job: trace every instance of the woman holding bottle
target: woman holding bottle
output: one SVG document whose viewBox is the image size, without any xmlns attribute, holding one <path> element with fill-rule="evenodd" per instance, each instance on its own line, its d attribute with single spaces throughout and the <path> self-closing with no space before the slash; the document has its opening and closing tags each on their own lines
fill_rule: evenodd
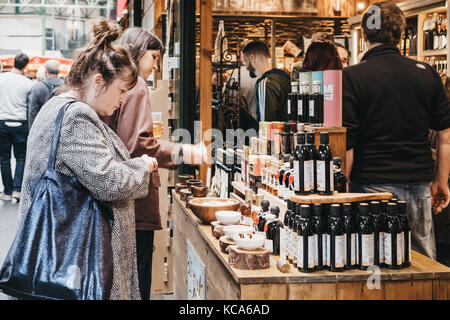
<svg viewBox="0 0 450 320">
<path fill-rule="evenodd" d="M 127 48 L 138 69 L 139 75 L 136 86 L 127 93 L 125 101 L 112 116 L 103 118 L 104 122 L 108 124 L 124 142 L 132 158 L 139 157 L 146 154 L 157 159 L 159 167 L 167 169 L 175 169 L 176 165 L 182 162 L 189 164 L 196 165 L 206 160 L 206 149 L 204 145 L 181 145 L 154 137 L 151 105 L 149 98 L 149 91 L 145 80 L 158 68 L 158 60 L 163 50 L 163 45 L 159 38 L 139 27 L 134 27 L 126 30 L 120 38 L 119 43 Z M 136 237 L 139 284 L 142 300 L 150 300 L 150 295 L 154 231 L 162 229 L 159 208 L 159 194 L 160 180 L 158 172 L 154 171 L 151 175 L 148 196 L 135 202 L 136 214 Z"/>
</svg>

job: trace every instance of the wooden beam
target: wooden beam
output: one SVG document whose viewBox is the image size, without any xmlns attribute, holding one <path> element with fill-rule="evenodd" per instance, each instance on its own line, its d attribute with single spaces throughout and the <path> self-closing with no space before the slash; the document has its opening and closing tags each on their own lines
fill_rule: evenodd
<svg viewBox="0 0 450 320">
<path fill-rule="evenodd" d="M 201 139 L 209 139 L 205 143 L 208 147 L 211 137 L 205 137 L 204 132 L 212 128 L 212 50 L 213 52 L 212 43 L 212 1 L 208 0 L 200 0 L 200 110 L 201 132 Z M 207 170 L 209 165 L 204 163 L 200 167 L 200 178 L 205 184 L 206 182 Z"/>
</svg>

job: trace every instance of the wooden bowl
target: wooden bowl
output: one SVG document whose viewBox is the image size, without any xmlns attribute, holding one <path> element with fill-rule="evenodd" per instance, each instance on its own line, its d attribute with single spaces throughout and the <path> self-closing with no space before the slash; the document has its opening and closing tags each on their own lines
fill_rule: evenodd
<svg viewBox="0 0 450 320">
<path fill-rule="evenodd" d="M 208 224 L 216 220 L 215 213 L 217 211 L 235 211 L 239 208 L 240 202 L 234 199 L 225 199 L 213 197 L 204 197 L 202 198 L 195 198 L 189 201 L 189 206 L 193 213 L 197 217 L 205 223 Z"/>
<path fill-rule="evenodd" d="M 188 189 L 181 189 L 180 192 L 180 198 L 182 201 L 186 201 L 188 197 L 192 195 L 191 191 Z"/>
<path fill-rule="evenodd" d="M 175 191 L 178 193 L 180 193 L 180 190 L 184 189 L 188 189 L 189 191 L 189 187 L 187 185 L 183 185 L 178 183 L 178 184 L 175 185 Z"/>
<path fill-rule="evenodd" d="M 208 189 L 206 186 L 198 185 L 192 185 L 191 188 L 191 192 L 194 197 L 206 197 L 207 193 L 208 193 Z"/>
<path fill-rule="evenodd" d="M 185 175 L 180 175 L 178 176 L 179 180 L 179 183 L 182 185 L 186 185 L 186 183 L 189 179 L 190 180 L 194 179 L 194 176 L 192 175 L 187 174 Z"/>
<path fill-rule="evenodd" d="M 200 180 L 196 180 L 192 179 L 190 180 L 189 180 L 186 182 L 188 187 L 189 187 L 190 190 L 191 186 L 196 185 L 202 185 L 202 181 Z"/>
</svg>

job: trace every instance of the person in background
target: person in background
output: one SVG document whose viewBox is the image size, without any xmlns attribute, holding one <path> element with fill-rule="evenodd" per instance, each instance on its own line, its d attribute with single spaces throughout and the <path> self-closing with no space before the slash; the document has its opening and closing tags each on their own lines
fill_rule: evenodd
<svg viewBox="0 0 450 320">
<path fill-rule="evenodd" d="M 111 241 L 112 247 L 112 268 L 113 272 L 110 300 L 140 300 L 137 271 L 135 232 L 135 220 L 134 199 L 141 198 L 147 195 L 149 186 L 151 172 L 157 169 L 156 159 L 143 155 L 132 159 L 118 136 L 102 122 L 99 116 L 110 116 L 124 102 L 126 92 L 136 85 L 138 75 L 136 67 L 126 49 L 114 43 L 120 35 L 121 29 L 117 24 L 112 24 L 103 18 L 93 24 L 93 37 L 86 47 L 82 48 L 75 57 L 70 71 L 65 81 L 65 92 L 48 101 L 39 112 L 30 131 L 23 187 L 23 196 L 19 208 L 22 217 L 28 212 L 33 196 L 34 181 L 44 173 L 47 167 L 56 118 L 61 108 L 69 102 L 73 102 L 65 112 L 61 127 L 55 162 L 55 169 L 64 174 L 75 178 L 98 200 L 111 203 L 113 218 Z"/>
<path fill-rule="evenodd" d="M 31 92 L 28 109 L 28 127 L 31 129 L 32 124 L 37 114 L 42 107 L 49 99 L 58 94 L 58 88 L 63 84 L 63 80 L 58 78 L 58 74 L 60 63 L 56 60 L 48 60 L 45 64 L 45 79 L 35 84 L 34 85 Z"/>
<path fill-rule="evenodd" d="M 28 131 L 27 115 L 29 96 L 34 83 L 24 75 L 24 70 L 29 61 L 29 57 L 25 53 L 20 53 L 15 56 L 14 67 L 11 72 L 7 72 L 0 74 L 0 153 L 1 173 L 4 190 L 0 195 L 0 200 L 10 200 L 14 199 L 19 201 L 20 197 L 24 166 L 25 162 Z M 16 162 L 15 172 L 13 178 L 11 166 L 11 148 L 13 148 L 14 155 Z"/>
<path fill-rule="evenodd" d="M 336 70 L 343 70 L 341 59 L 335 45 L 329 42 L 323 42 L 319 41 L 317 42 L 313 42 L 309 47 L 307 51 L 303 62 L 303 66 L 301 71 L 313 71 Z"/>
<path fill-rule="evenodd" d="M 343 68 L 347 67 L 349 64 L 349 53 L 345 46 L 339 43 L 335 42 L 334 45 L 335 45 L 339 55 L 342 65 Z"/>
<path fill-rule="evenodd" d="M 405 16 L 399 7 L 392 1 L 375 3 L 378 9 L 369 6 L 362 19 L 363 35 L 369 49 L 362 59 L 361 63 L 343 69 L 343 124 L 347 129 L 347 173 L 350 177 L 350 192 L 391 192 L 396 198 L 408 202 L 408 213 L 411 224 L 413 249 L 435 260 L 436 250 L 432 211 L 439 212 L 449 204 L 448 180 L 450 169 L 450 109 L 449 102 L 439 75 L 428 64 L 415 61 L 407 57 L 402 56 L 397 46 L 405 29 Z M 437 131 L 439 142 L 437 153 L 437 171 L 433 178 L 433 166 L 431 148 L 428 140 L 429 128 Z M 379 12 L 380 28 L 373 28 L 372 11 Z"/>
<path fill-rule="evenodd" d="M 269 62 L 269 50 L 267 45 L 261 41 L 253 41 L 248 43 L 243 51 L 245 64 L 252 78 L 258 77 L 255 87 L 255 107 L 253 117 L 258 121 L 284 121 L 287 113 L 287 96 L 290 91 L 290 77 L 285 71 L 273 68 Z"/>
<path fill-rule="evenodd" d="M 158 67 L 158 60 L 163 49 L 161 40 L 151 33 L 139 27 L 127 28 L 119 40 L 119 43 L 127 48 L 138 69 L 139 75 L 136 86 L 128 92 L 119 109 L 110 117 L 102 117 L 103 121 L 113 129 L 124 143 L 132 158 L 148 155 L 157 159 L 159 168 L 174 169 L 181 161 L 187 164 L 196 165 L 206 161 L 206 149 L 203 144 L 199 145 L 177 144 L 162 139 L 158 139 L 153 136 L 153 128 L 152 111 L 149 96 L 149 91 L 145 81 Z M 162 229 L 159 208 L 159 196 L 160 178 L 157 170 L 151 174 L 147 197 L 135 201 L 136 219 L 136 236 L 137 262 L 140 292 L 143 300 L 149 300 L 150 296 L 152 269 L 152 259 L 154 243 L 154 231 Z"/>
</svg>

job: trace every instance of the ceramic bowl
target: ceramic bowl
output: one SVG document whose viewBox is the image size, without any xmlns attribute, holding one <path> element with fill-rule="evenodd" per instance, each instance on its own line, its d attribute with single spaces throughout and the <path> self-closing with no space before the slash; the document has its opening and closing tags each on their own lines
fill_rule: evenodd
<svg viewBox="0 0 450 320">
<path fill-rule="evenodd" d="M 238 224 L 241 218 L 241 213 L 237 211 L 218 211 L 216 212 L 215 213 L 216 219 L 223 225 L 233 225 Z"/>
<path fill-rule="evenodd" d="M 242 249 L 245 250 L 255 250 L 264 246 L 265 239 L 266 238 L 262 236 L 257 234 L 239 233 L 238 233 L 233 235 L 233 239 L 237 246 Z"/>
<path fill-rule="evenodd" d="M 224 226 L 223 229 L 224 234 L 228 239 L 233 240 L 234 235 L 241 234 L 239 233 L 246 234 L 254 233 L 254 231 L 250 226 L 240 225 L 227 225 L 229 226 Z"/>
<path fill-rule="evenodd" d="M 189 205 L 194 215 L 207 224 L 211 223 L 212 221 L 216 221 L 215 212 L 218 211 L 226 211 L 228 210 L 235 211 L 239 208 L 240 202 L 235 199 L 225 199 L 213 197 L 204 197 L 202 198 L 195 198 L 189 201 Z"/>
<path fill-rule="evenodd" d="M 180 184 L 183 185 L 187 185 L 186 181 L 194 179 L 194 176 L 192 175 L 185 174 L 187 175 L 178 175 L 179 181 Z"/>
<path fill-rule="evenodd" d="M 194 197 L 206 197 L 207 193 L 208 193 L 208 189 L 206 186 L 198 185 L 192 185 L 191 188 L 191 192 Z"/>
</svg>

